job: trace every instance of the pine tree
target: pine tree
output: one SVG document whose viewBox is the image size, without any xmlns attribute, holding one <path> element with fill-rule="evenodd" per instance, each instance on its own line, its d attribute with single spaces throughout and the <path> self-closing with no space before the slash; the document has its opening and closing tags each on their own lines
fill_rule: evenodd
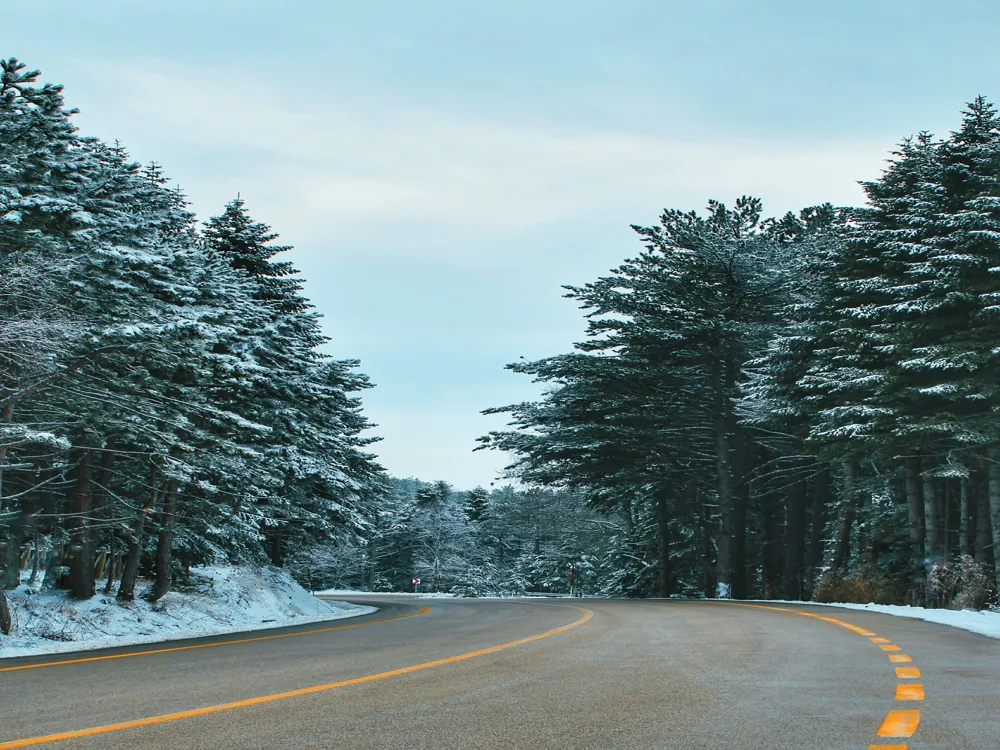
<svg viewBox="0 0 1000 750">
<path fill-rule="evenodd" d="M 250 332 L 249 346 L 260 368 L 252 393 L 242 399 L 238 393 L 229 394 L 231 408 L 251 419 L 261 418 L 270 430 L 261 449 L 273 478 L 273 488 L 261 495 L 254 505 L 272 564 L 282 565 L 288 544 L 296 545 L 299 539 L 362 533 L 371 519 L 371 501 L 381 493 L 380 469 L 363 449 L 373 440 L 359 436 L 368 426 L 355 393 L 371 386 L 366 377 L 352 372 L 358 363 L 352 360 L 336 361 L 322 356 L 317 349 L 328 342 L 320 331 L 318 316 L 300 293 L 301 285 L 291 264 L 270 259 L 289 248 L 272 244 L 277 237 L 267 226 L 251 219 L 243 202 L 238 199 L 228 204 L 223 215 L 210 219 L 204 232 L 207 246 L 250 280 L 268 320 L 259 330 Z"/>
<path fill-rule="evenodd" d="M 472 522 L 482 522 L 488 519 L 490 515 L 489 496 L 489 492 L 481 486 L 477 487 L 467 492 L 464 510 L 467 519 Z"/>
</svg>

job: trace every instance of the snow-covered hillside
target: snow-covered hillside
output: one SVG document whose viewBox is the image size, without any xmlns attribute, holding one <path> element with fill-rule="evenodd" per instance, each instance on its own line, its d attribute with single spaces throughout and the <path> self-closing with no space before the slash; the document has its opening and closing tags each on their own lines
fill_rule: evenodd
<svg viewBox="0 0 1000 750">
<path fill-rule="evenodd" d="M 10 637 L 0 636 L 0 658 L 71 651 L 163 641 L 324 621 L 361 615 L 376 611 L 374 607 L 318 599 L 297 584 L 282 570 L 249 566 L 212 566 L 193 568 L 194 590 L 187 592 L 171 591 L 153 606 L 139 597 L 123 607 L 111 597 L 99 595 L 85 601 L 72 601 L 64 590 L 38 592 L 24 585 L 9 593 L 15 624 L 14 631 Z"/>
</svg>

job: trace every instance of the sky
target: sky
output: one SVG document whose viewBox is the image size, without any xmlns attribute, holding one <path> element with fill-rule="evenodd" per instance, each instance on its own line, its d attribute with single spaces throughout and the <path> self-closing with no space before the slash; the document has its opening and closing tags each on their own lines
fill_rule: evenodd
<svg viewBox="0 0 1000 750">
<path fill-rule="evenodd" d="M 505 425 L 503 416 L 481 416 L 481 409 L 537 398 L 539 386 L 504 369 L 506 363 L 567 352 L 584 336 L 584 318 L 560 287 L 594 280 L 642 248 L 629 225 L 653 225 L 663 208 L 702 209 L 711 197 L 730 203 L 743 194 L 758 195 L 771 216 L 823 202 L 854 206 L 865 199 L 857 181 L 877 178 L 895 143 L 922 130 L 943 134 L 957 127 L 963 105 L 979 94 L 1000 100 L 1000 4 L 996 0 L 803 2 L 799 0 L 495 0 L 208 0 L 155 3 L 142 0 L 4 2 L 0 53 L 42 70 L 44 80 L 63 84 L 82 133 L 121 142 L 137 161 L 160 163 L 202 219 L 216 214 L 239 193 L 253 216 L 279 232 L 323 321 L 331 356 L 358 359 L 377 387 L 364 394 L 365 409 L 383 440 L 373 447 L 381 462 L 395 476 L 447 481 L 462 489 L 494 483 L 510 458 L 496 452 L 473 452 L 477 437 Z"/>
</svg>

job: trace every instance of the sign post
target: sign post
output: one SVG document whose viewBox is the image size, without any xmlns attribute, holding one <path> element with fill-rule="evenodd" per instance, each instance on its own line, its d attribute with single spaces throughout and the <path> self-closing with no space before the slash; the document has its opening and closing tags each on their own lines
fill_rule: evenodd
<svg viewBox="0 0 1000 750">
<path fill-rule="evenodd" d="M 421 579 L 415 576 L 412 580 L 414 593 L 417 593 L 418 589 L 418 585 L 421 583 Z"/>
</svg>

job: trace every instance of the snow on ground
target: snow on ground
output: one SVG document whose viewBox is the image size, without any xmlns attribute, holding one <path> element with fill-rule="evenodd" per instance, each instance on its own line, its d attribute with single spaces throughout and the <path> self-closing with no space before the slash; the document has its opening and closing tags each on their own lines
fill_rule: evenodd
<svg viewBox="0 0 1000 750">
<path fill-rule="evenodd" d="M 293 581 L 287 572 L 278 569 L 247 566 L 206 566 L 192 568 L 193 584 L 190 591 L 172 591 L 154 605 L 141 599 L 141 592 L 148 582 L 139 581 L 136 600 L 126 605 L 119 605 L 113 597 L 100 594 L 87 601 L 72 601 L 65 591 L 37 591 L 24 585 L 9 593 L 15 627 L 11 636 L 0 636 L 0 658 L 56 653 L 164 641 L 325 621 L 367 614 L 376 611 L 375 607 L 318 599 Z"/>
<path fill-rule="evenodd" d="M 767 600 L 759 603 L 770 604 L 788 604 L 839 607 L 923 620 L 930 622 L 947 625 L 991 637 L 1000 639 L 1000 611 L 988 611 L 933 609 L 896 605 L 891 605 L 844 603 L 826 603 L 794 601 Z"/>
<path fill-rule="evenodd" d="M 367 596 L 390 597 L 417 598 L 453 598 L 457 595 L 450 593 L 419 592 L 415 593 L 403 592 L 378 592 L 344 589 L 329 589 L 315 592 L 313 593 L 318 596 Z"/>
</svg>

